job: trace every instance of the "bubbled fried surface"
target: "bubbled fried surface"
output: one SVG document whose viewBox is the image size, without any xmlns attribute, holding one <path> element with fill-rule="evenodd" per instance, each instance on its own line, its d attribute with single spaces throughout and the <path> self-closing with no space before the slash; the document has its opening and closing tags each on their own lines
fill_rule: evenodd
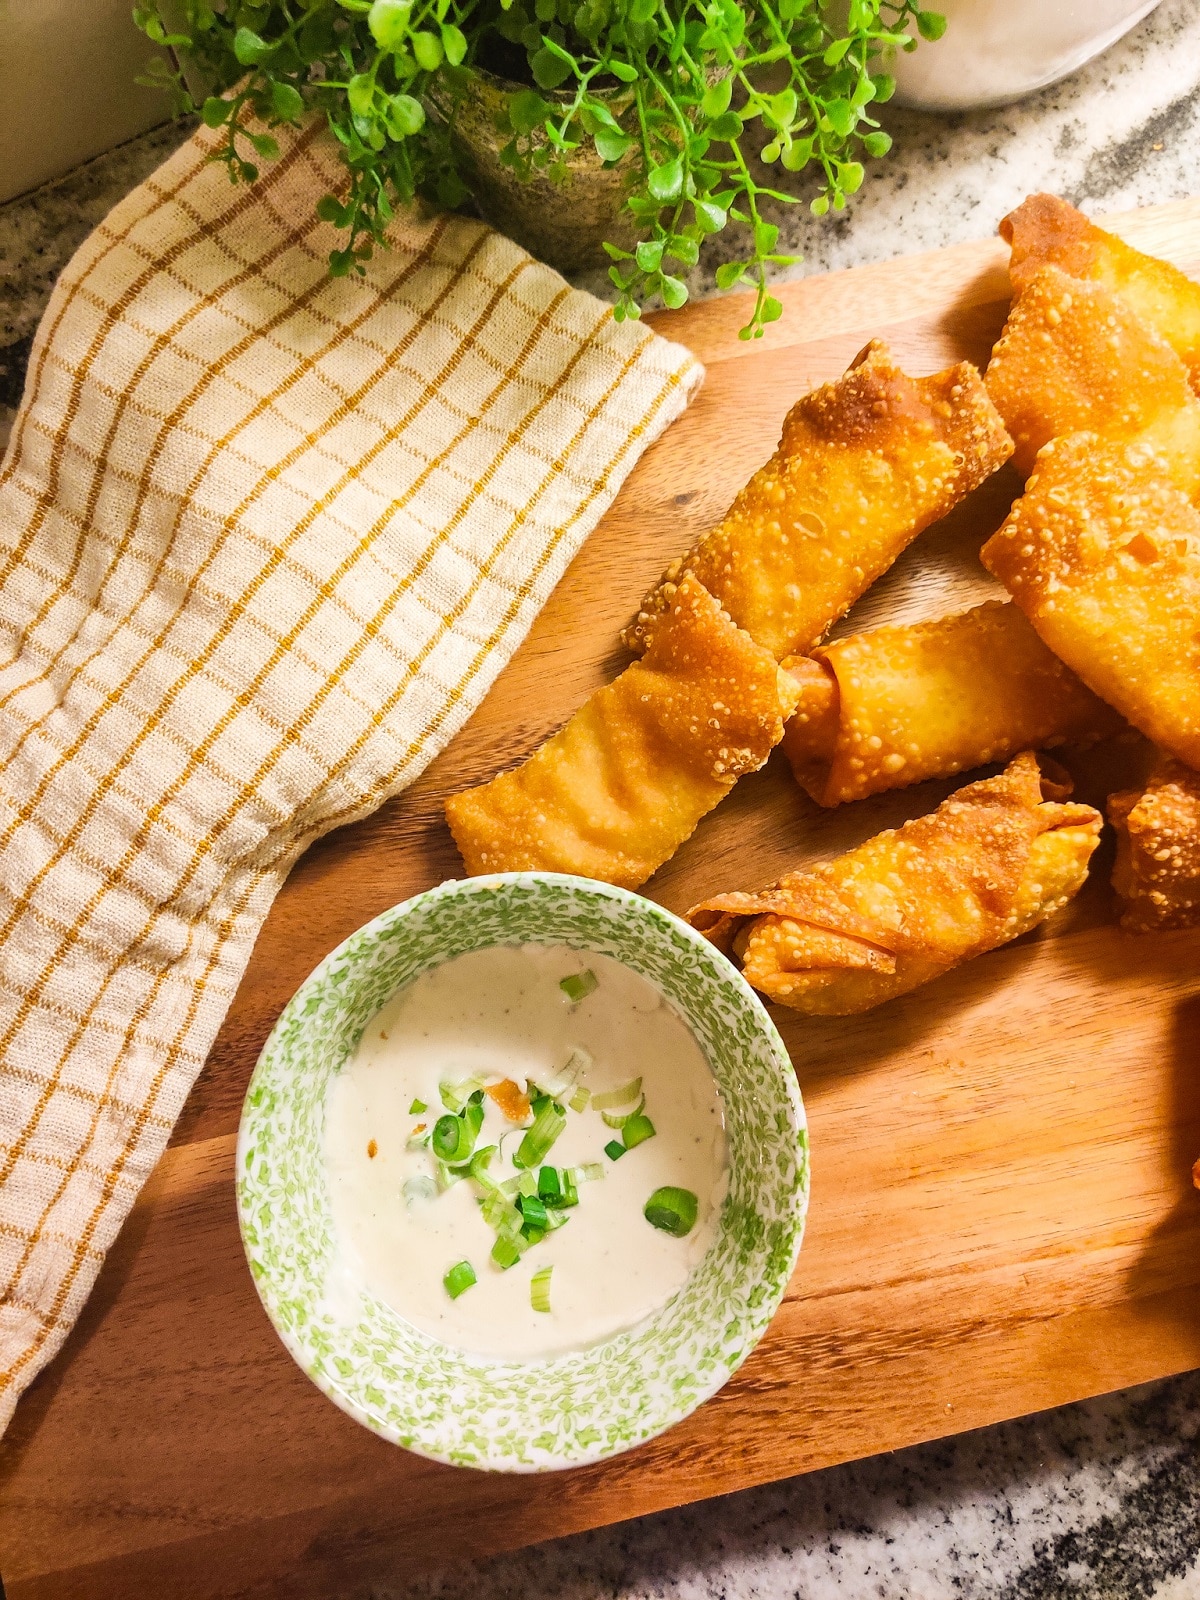
<svg viewBox="0 0 1200 1600">
<path fill-rule="evenodd" d="M 802 398 L 787 415 L 778 451 L 741 491 L 723 522 L 672 564 L 624 636 L 632 649 L 642 648 L 658 612 L 668 603 L 682 575 L 693 574 L 716 596 L 735 621 L 778 658 L 807 651 L 924 528 L 940 517 L 1007 459 L 1012 446 L 975 368 L 966 362 L 929 378 L 911 379 L 900 370 L 882 343 L 874 340 L 848 373 Z"/>
<path fill-rule="evenodd" d="M 802 677 L 798 709 L 785 731 L 783 746 L 798 781 L 818 804 L 828 806 L 1004 759 L 1025 748 L 1088 743 L 1117 730 L 1121 719 L 1045 646 L 1019 608 L 1011 602 L 988 601 L 965 612 L 917 624 L 880 627 L 818 649 L 815 657 L 831 676 L 837 714 L 831 717 L 825 703 L 831 690 Z M 811 714 L 819 702 L 821 717 Z"/>
<path fill-rule="evenodd" d="M 770 654 L 737 628 L 698 581 L 687 578 L 677 586 L 670 607 L 659 616 L 646 655 L 589 698 L 567 725 L 520 766 L 447 801 L 445 813 L 469 873 L 540 869 L 577 873 L 634 889 L 670 856 L 742 775 L 761 766 L 782 735 L 784 719 L 794 707 L 797 687 Z"/>
<path fill-rule="evenodd" d="M 1200 924 L 1200 775 L 1170 759 L 1161 761 L 1143 789 L 1117 793 L 1109 798 L 1108 814 L 1118 838 L 1112 885 L 1122 903 L 1121 927 L 1136 932 L 1189 928 Z"/>
<path fill-rule="evenodd" d="M 1048 647 L 1094 691 L 1155 742 L 1192 767 L 1200 765 L 1200 513 L 1171 482 L 1164 458 L 1144 443 L 1119 444 L 1082 434 L 1053 441 L 1039 455 L 1036 471 L 1005 522 L 980 552 L 984 564 L 1007 588 Z"/>
<path fill-rule="evenodd" d="M 1000 775 L 961 788 L 931 814 L 879 835 L 824 866 L 785 877 L 776 888 L 758 895 L 736 894 L 715 897 L 688 912 L 689 920 L 722 948 L 741 951 L 744 975 L 757 989 L 785 1006 L 814 1014 L 847 1014 L 872 1007 L 1024 933 L 1062 907 L 1082 885 L 1102 821 L 1092 807 L 1044 799 L 1045 785 L 1034 755 L 1024 751 Z"/>
<path fill-rule="evenodd" d="M 1144 322 L 1170 344 L 1189 371 L 1194 386 L 1200 391 L 1200 286 L 1169 263 L 1136 250 L 1116 236 L 1095 226 L 1087 217 L 1060 198 L 1046 194 L 1033 195 L 1000 222 L 1000 234 L 1011 246 L 1010 278 L 1018 295 L 1043 267 L 1053 264 L 1074 277 L 1102 283 L 1119 295 Z"/>
<path fill-rule="evenodd" d="M 1200 403 L 1190 386 L 1187 369 L 1170 346 L 1106 285 L 1074 279 L 1052 265 L 1032 276 L 1013 306 L 987 368 L 984 382 L 1015 443 L 1014 463 L 1024 476 L 1031 471 L 1038 451 L 1052 438 L 1085 430 L 1123 439 L 1149 431 L 1171 457 L 1175 479 L 1188 494 L 1200 487 Z"/>
</svg>

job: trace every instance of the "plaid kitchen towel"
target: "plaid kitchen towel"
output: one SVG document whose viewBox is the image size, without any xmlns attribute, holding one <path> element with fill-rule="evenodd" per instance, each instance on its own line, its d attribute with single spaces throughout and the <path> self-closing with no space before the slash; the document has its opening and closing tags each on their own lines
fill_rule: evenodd
<svg viewBox="0 0 1200 1600">
<path fill-rule="evenodd" d="M 26 1386 L 62 1343 L 207 1054 L 280 881 L 306 846 L 330 828 L 364 816 L 415 778 L 473 711 L 642 451 L 686 405 L 703 372 L 686 351 L 626 322 L 480 223 L 452 216 L 399 219 L 363 278 L 330 279 L 325 258 L 338 239 L 313 208 L 342 174 L 331 139 L 315 125 L 281 139 L 282 153 L 253 188 L 235 188 L 207 157 L 221 135 L 203 129 L 104 221 L 64 271 L 34 342 L 27 387 L 0 478 L 0 1429 Z"/>
</svg>

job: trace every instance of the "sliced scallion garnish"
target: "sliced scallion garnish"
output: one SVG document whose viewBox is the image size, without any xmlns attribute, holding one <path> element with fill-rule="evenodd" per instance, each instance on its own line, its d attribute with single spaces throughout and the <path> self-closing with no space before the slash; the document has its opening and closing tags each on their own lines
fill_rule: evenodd
<svg viewBox="0 0 1200 1600">
<path fill-rule="evenodd" d="M 415 1115 L 425 1112 L 428 1108 L 427 1104 L 422 1100 L 418 1098 L 414 1098 L 409 1108 L 409 1115 Z"/>
<path fill-rule="evenodd" d="M 443 1104 L 449 1112 L 459 1113 L 475 1093 L 483 1089 L 483 1082 L 480 1078 L 473 1076 L 456 1084 L 445 1082 L 439 1083 L 439 1093 Z"/>
<path fill-rule="evenodd" d="M 593 1181 L 604 1179 L 605 1173 L 603 1165 L 598 1162 L 591 1162 L 564 1170 L 575 1183 Z"/>
<path fill-rule="evenodd" d="M 534 1273 L 531 1280 L 531 1304 L 534 1311 L 545 1313 L 549 1313 L 551 1309 L 550 1296 L 550 1283 L 553 1270 L 553 1266 L 546 1266 Z"/>
<path fill-rule="evenodd" d="M 537 1184 L 537 1193 L 544 1205 L 553 1206 L 561 1204 L 562 1192 L 562 1183 L 558 1170 L 551 1166 L 543 1166 L 538 1173 Z"/>
<path fill-rule="evenodd" d="M 488 1145 L 475 1151 L 471 1158 L 468 1169 L 468 1174 L 472 1179 L 488 1188 L 498 1187 L 487 1174 L 487 1169 L 493 1159 L 498 1152 L 498 1145 Z"/>
<path fill-rule="evenodd" d="M 521 1257 L 525 1243 L 518 1235 L 503 1233 L 497 1236 L 490 1253 L 492 1261 L 502 1269 L 506 1270 L 515 1264 Z"/>
<path fill-rule="evenodd" d="M 607 1127 L 618 1130 L 622 1129 L 629 1120 L 644 1113 L 646 1102 L 644 1095 L 639 1101 L 636 1106 L 624 1112 L 602 1111 L 602 1119 Z"/>
<path fill-rule="evenodd" d="M 622 1143 L 614 1139 L 608 1142 L 604 1148 L 605 1153 L 611 1160 L 615 1161 L 621 1158 L 626 1152 L 626 1146 Z"/>
<path fill-rule="evenodd" d="M 577 1004 L 597 989 L 598 983 L 595 973 L 589 968 L 577 974 L 569 975 L 561 980 L 559 986 L 561 990 L 573 1004 Z"/>
<path fill-rule="evenodd" d="M 534 1104 L 535 1120 L 522 1139 L 521 1143 L 513 1157 L 513 1165 L 519 1168 L 528 1169 L 540 1165 L 566 1125 L 566 1114 L 562 1107 L 550 1097 L 544 1095 Z"/>
<path fill-rule="evenodd" d="M 449 1269 L 444 1276 L 444 1286 L 452 1299 L 456 1299 L 467 1289 L 477 1283 L 476 1275 L 469 1261 L 463 1260 Z"/>
<path fill-rule="evenodd" d="M 442 1161 L 436 1159 L 435 1163 L 436 1181 L 439 1192 L 445 1192 L 463 1177 L 463 1172 L 452 1168 Z"/>
<path fill-rule="evenodd" d="M 592 1108 L 602 1112 L 622 1108 L 631 1110 L 641 1097 L 642 1079 L 639 1077 L 616 1089 L 593 1095 L 591 1100 Z"/>
<path fill-rule="evenodd" d="M 568 1103 L 571 1109 L 577 1113 L 581 1113 L 587 1109 L 591 1097 L 589 1089 L 581 1085 L 571 1096 Z"/>
<path fill-rule="evenodd" d="M 426 1175 L 420 1175 L 407 1178 L 402 1186 L 402 1192 L 406 1200 L 410 1205 L 416 1201 L 425 1201 L 435 1198 L 439 1191 L 437 1184 L 434 1179 Z"/>
<path fill-rule="evenodd" d="M 622 1129 L 622 1139 L 627 1150 L 631 1150 L 647 1140 L 655 1136 L 656 1131 L 654 1125 L 648 1117 L 643 1114 L 637 1114 L 627 1120 Z"/>
<path fill-rule="evenodd" d="M 698 1206 L 697 1196 L 691 1191 L 679 1187 L 665 1186 L 655 1190 L 644 1207 L 644 1216 L 651 1225 L 676 1237 L 683 1238 L 690 1232 L 696 1221 Z"/>
<path fill-rule="evenodd" d="M 547 1213 L 543 1202 L 535 1195 L 522 1195 L 516 1203 L 522 1214 L 522 1231 L 528 1239 L 534 1230 L 544 1233 L 547 1225 Z"/>
<path fill-rule="evenodd" d="M 435 1156 L 450 1165 L 459 1165 L 471 1157 L 475 1144 L 476 1132 L 463 1116 L 444 1114 L 433 1126 L 432 1147 Z"/>
</svg>

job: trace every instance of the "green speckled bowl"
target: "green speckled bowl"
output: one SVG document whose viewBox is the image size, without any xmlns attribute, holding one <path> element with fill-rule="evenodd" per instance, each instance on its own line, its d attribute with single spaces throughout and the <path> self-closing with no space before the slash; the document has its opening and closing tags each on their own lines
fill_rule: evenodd
<svg viewBox="0 0 1200 1600">
<path fill-rule="evenodd" d="M 237 1197 L 243 1242 L 262 1302 L 287 1348 L 312 1380 L 346 1412 L 387 1439 L 440 1461 L 494 1470 L 533 1471 L 588 1463 L 631 1448 L 680 1421 L 724 1384 L 761 1338 L 785 1291 L 801 1244 L 810 1183 L 804 1109 L 789 1057 L 767 1012 L 732 965 L 678 918 L 635 894 L 579 877 L 518 873 L 448 882 L 386 912 L 354 934 L 318 967 L 285 1008 L 262 1053 L 247 1093 L 239 1132 Z M 687 1018 L 711 1065 L 724 1098 L 731 1163 L 730 1185 L 714 1243 L 682 1289 L 649 1320 L 594 1347 L 524 1365 L 470 1356 L 419 1331 L 339 1271 L 322 1155 L 325 1094 L 370 1020 L 396 989 L 427 968 L 478 947 L 527 942 L 555 943 L 611 956 L 654 982 Z"/>
</svg>

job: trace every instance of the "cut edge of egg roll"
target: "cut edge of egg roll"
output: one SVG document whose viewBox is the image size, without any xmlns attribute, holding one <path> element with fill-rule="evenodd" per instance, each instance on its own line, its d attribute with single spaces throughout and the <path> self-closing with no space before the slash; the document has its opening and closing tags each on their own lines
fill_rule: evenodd
<svg viewBox="0 0 1200 1600">
<path fill-rule="evenodd" d="M 1170 757 L 1161 759 L 1142 788 L 1114 793 L 1108 800 L 1108 815 L 1117 835 L 1117 850 L 1112 877 L 1113 888 L 1122 906 L 1121 926 L 1128 931 L 1141 933 L 1189 928 L 1200 924 L 1200 775 Z"/>
<path fill-rule="evenodd" d="M 1142 733 L 1189 766 L 1200 767 L 1200 512 L 1171 481 L 1165 458 L 1144 441 L 1108 441 L 1089 433 L 1057 438 L 1042 449 L 1025 492 L 981 552 L 982 564 L 1005 585 L 1050 650 Z"/>
<path fill-rule="evenodd" d="M 1074 277 L 1102 282 L 1120 295 L 1144 321 L 1169 342 L 1191 374 L 1193 383 L 1200 388 L 1200 286 L 1174 265 L 1139 250 L 1093 223 L 1089 218 L 1058 196 L 1041 193 L 1032 195 L 1000 222 L 999 231 L 1011 248 L 1010 277 L 1016 293 L 1045 265 L 1054 264 Z"/>
<path fill-rule="evenodd" d="M 930 814 L 880 834 L 825 865 L 791 874 L 761 894 L 726 894 L 705 901 L 688 912 L 688 921 L 740 962 L 744 976 L 759 991 L 780 1004 L 810 1014 L 846 1015 L 865 1010 L 902 994 L 964 962 L 1019 937 L 1062 908 L 1083 885 L 1103 820 L 1092 807 L 1068 802 L 1069 786 L 1043 774 L 1032 752 L 1022 752 L 1001 774 L 963 787 Z"/>
<path fill-rule="evenodd" d="M 1106 284 L 1076 279 L 1050 264 L 1029 278 L 1013 306 L 984 375 L 988 392 L 1014 441 L 1013 465 L 1027 477 L 1039 450 L 1053 437 L 1084 431 L 1122 438 L 1148 433 L 1170 457 L 1179 486 L 1191 494 L 1200 486 L 1200 406 L 1185 366 L 1174 349 Z"/>
<path fill-rule="evenodd" d="M 674 562 L 648 594 L 623 639 L 631 649 L 641 650 L 680 579 L 689 573 L 705 585 L 738 624 L 778 658 L 807 651 L 918 535 L 1006 461 L 1013 448 L 977 370 L 967 361 L 928 377 L 912 379 L 898 367 L 884 343 L 873 340 L 844 375 L 802 397 L 786 416 L 778 451 L 741 490 L 723 521 Z"/>
<path fill-rule="evenodd" d="M 992 600 L 957 614 L 914 624 L 879 627 L 817 648 L 813 658 L 784 664 L 800 685 L 800 698 L 781 742 L 798 782 L 818 805 L 831 806 L 1009 758 L 1022 749 L 1089 744 L 1118 730 L 1122 720 L 1047 648 L 1015 602 Z"/>
<path fill-rule="evenodd" d="M 678 584 L 671 606 L 659 617 L 646 653 L 612 682 L 596 691 L 564 726 L 521 765 L 446 801 L 446 817 L 469 874 L 536 869 L 567 872 L 635 889 L 663 864 L 742 775 L 760 768 L 782 735 L 784 721 L 794 707 L 798 686 L 771 655 L 734 624 L 699 582 L 690 578 Z"/>
</svg>

